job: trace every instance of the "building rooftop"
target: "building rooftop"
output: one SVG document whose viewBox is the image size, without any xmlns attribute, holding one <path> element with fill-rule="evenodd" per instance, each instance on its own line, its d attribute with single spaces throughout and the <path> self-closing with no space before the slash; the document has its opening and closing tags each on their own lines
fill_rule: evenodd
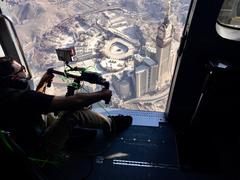
<svg viewBox="0 0 240 180">
<path fill-rule="evenodd" d="M 143 64 L 140 64 L 140 65 L 136 67 L 135 71 L 138 72 L 140 72 L 148 69 L 149 67 Z"/>
<path fill-rule="evenodd" d="M 154 60 L 149 57 L 145 57 L 144 60 L 144 61 L 147 65 L 152 66 L 157 64 Z"/>
</svg>

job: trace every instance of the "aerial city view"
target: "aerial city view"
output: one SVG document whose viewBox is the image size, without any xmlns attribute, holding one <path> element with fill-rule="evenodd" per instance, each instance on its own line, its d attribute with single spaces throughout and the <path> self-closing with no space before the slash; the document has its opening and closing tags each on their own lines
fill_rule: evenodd
<svg viewBox="0 0 240 180">
<path fill-rule="evenodd" d="M 49 68 L 54 68 L 62 71 L 64 67 L 64 62 L 58 60 L 56 49 L 61 48 L 74 47 L 76 52 L 70 65 L 72 66 L 85 67 L 89 71 L 101 73 L 104 78 L 110 82 L 110 89 L 114 92 L 110 106 L 114 108 L 123 108 L 135 110 L 154 111 L 165 111 L 171 81 L 175 66 L 177 56 L 177 52 L 185 23 L 190 2 L 190 0 L 79 0 L 7 0 L 7 7 L 15 26 L 17 33 L 22 44 L 25 55 L 33 74 L 33 78 L 37 81 L 40 76 Z M 55 76 L 52 86 L 49 90 L 50 93 L 59 94 L 66 94 L 66 85 L 72 81 L 59 76 Z M 94 84 L 84 83 L 84 91 L 93 91 L 100 90 L 101 86 Z"/>
</svg>

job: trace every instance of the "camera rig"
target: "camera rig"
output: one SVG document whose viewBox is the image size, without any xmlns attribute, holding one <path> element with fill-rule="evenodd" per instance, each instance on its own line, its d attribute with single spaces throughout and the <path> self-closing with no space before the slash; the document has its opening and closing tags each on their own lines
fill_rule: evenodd
<svg viewBox="0 0 240 180">
<path fill-rule="evenodd" d="M 74 47 L 70 47 L 68 48 L 56 49 L 56 52 L 59 60 L 64 62 L 67 67 L 68 65 L 69 69 L 67 71 L 65 68 L 64 72 L 59 71 L 52 69 L 54 68 L 49 68 L 47 71 L 47 73 L 51 74 L 55 74 L 63 76 L 67 78 L 72 78 L 74 82 L 67 86 L 67 91 L 66 96 L 70 96 L 74 95 L 75 90 L 80 89 L 80 83 L 81 81 L 85 81 L 90 83 L 92 84 L 96 84 L 104 86 L 105 89 L 109 89 L 109 82 L 101 76 L 101 74 L 94 72 L 87 72 L 85 68 L 75 67 L 71 67 L 69 64 L 69 62 L 73 61 L 73 56 L 77 55 L 76 54 L 75 49 Z M 75 75 L 69 72 L 80 72 L 80 75 Z M 51 82 L 49 82 L 47 86 L 49 87 L 51 86 Z M 109 102 L 104 102 L 107 104 L 109 104 Z"/>
</svg>

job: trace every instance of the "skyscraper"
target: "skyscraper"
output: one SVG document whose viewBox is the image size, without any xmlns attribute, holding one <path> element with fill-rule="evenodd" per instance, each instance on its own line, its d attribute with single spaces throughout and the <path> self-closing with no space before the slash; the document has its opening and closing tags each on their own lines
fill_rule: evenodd
<svg viewBox="0 0 240 180">
<path fill-rule="evenodd" d="M 170 80 L 171 76 L 171 71 L 172 67 L 170 67 L 173 63 L 171 62 L 169 62 L 173 60 L 173 58 L 170 58 L 171 47 L 173 34 L 173 26 L 170 21 L 169 19 L 170 11 L 170 0 L 169 3 L 169 8 L 168 13 L 167 13 L 163 23 L 159 25 L 158 29 L 158 33 L 156 39 L 156 47 L 157 51 L 156 56 L 156 61 L 158 64 L 158 87 L 160 87 L 160 88 L 164 85 L 166 81 Z"/>
<path fill-rule="evenodd" d="M 119 94 L 122 99 L 125 99 L 127 98 L 131 95 L 130 92 L 131 94 L 130 89 L 130 81 L 124 80 L 123 80 L 119 82 Z"/>
<path fill-rule="evenodd" d="M 116 75 L 112 75 L 112 85 L 114 88 L 117 94 L 121 99 L 125 100 L 134 94 L 136 93 L 131 92 L 132 83 L 132 79 L 128 76 L 127 71 L 124 71 L 123 74 L 122 78 L 120 80 Z"/>
<path fill-rule="evenodd" d="M 154 47 L 155 48 L 148 46 L 144 46 L 143 49 L 145 53 L 145 55 L 153 59 L 155 59 L 156 55 L 156 48 Z"/>
<path fill-rule="evenodd" d="M 135 67 L 135 83 L 136 93 L 136 97 L 139 97 L 143 95 L 148 92 L 148 88 L 149 74 L 149 67 L 143 64 L 138 65 L 140 66 Z"/>
<path fill-rule="evenodd" d="M 148 57 L 145 57 L 144 62 L 149 68 L 148 84 L 148 91 L 152 91 L 156 90 L 157 85 L 158 69 L 158 64 L 152 59 Z"/>
</svg>

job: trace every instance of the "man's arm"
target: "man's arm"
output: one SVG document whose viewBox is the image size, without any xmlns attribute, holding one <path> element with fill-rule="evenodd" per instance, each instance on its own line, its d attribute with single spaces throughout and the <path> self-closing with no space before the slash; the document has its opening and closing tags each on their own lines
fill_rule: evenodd
<svg viewBox="0 0 240 180">
<path fill-rule="evenodd" d="M 102 89 L 104 90 L 92 93 L 79 93 L 72 96 L 66 96 L 68 97 L 62 96 L 55 96 L 53 99 L 51 104 L 49 108 L 49 112 L 57 111 L 72 110 L 78 110 L 82 108 L 93 104 L 101 100 L 108 101 L 111 99 L 112 93 L 111 91 L 107 89 Z"/>
<path fill-rule="evenodd" d="M 78 110 L 93 104 L 99 101 L 104 100 L 105 102 L 109 102 L 111 98 L 112 94 L 112 92 L 111 91 L 107 89 L 104 89 L 101 91 L 90 93 L 78 93 L 72 96 L 54 96 L 48 108 L 48 112 L 60 111 L 71 110 Z M 53 74 L 45 73 L 39 82 L 39 84 L 37 86 L 36 91 L 41 93 L 45 93 L 46 88 L 48 83 L 52 81 L 54 76 Z"/>
</svg>

